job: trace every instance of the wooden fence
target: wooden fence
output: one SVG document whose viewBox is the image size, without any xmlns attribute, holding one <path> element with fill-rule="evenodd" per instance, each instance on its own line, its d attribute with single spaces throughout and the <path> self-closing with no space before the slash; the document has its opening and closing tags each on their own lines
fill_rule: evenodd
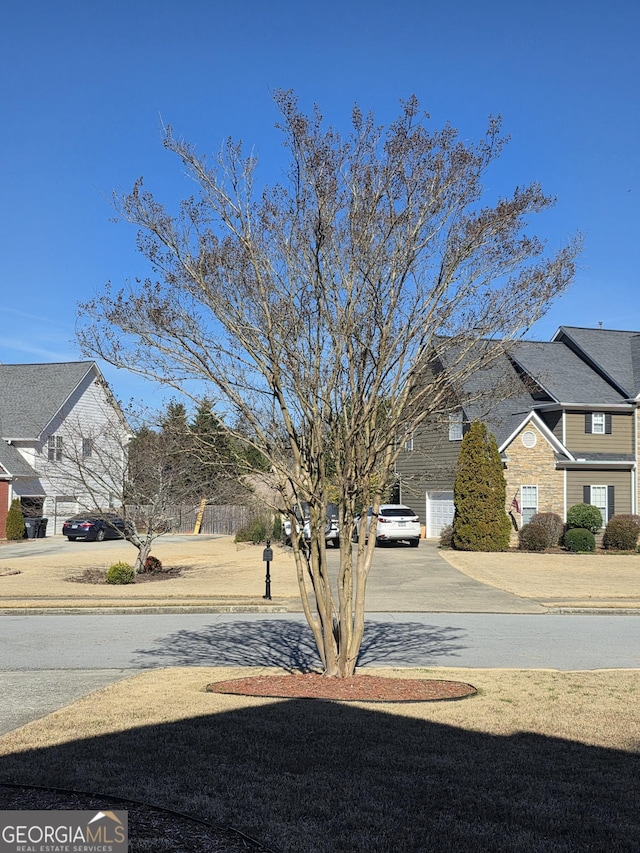
<svg viewBox="0 0 640 853">
<path fill-rule="evenodd" d="M 200 530 L 201 534 L 234 535 L 241 529 L 249 525 L 259 513 L 256 509 L 252 507 L 233 505 L 205 505 Z M 193 533 L 200 507 L 187 505 L 185 506 L 175 506 L 166 508 L 165 515 L 172 521 L 172 533 Z M 135 519 L 137 514 L 144 515 L 146 507 L 139 507 L 129 506 L 126 514 Z"/>
</svg>

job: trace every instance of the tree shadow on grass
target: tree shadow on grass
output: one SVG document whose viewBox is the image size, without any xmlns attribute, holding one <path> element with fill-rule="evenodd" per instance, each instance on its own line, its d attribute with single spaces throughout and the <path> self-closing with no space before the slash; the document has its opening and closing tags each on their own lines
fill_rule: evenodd
<svg viewBox="0 0 640 853">
<path fill-rule="evenodd" d="M 320 660 L 312 634 L 306 623 L 286 620 L 266 620 L 258 622 L 220 622 L 196 631 L 182 630 L 158 640 L 153 648 L 137 650 L 132 665 L 141 667 L 158 666 L 265 666 L 280 667 L 291 672 L 307 672 L 319 668 Z M 449 657 L 465 647 L 462 641 L 465 632 L 458 628 L 444 628 L 416 623 L 391 623 L 373 622 L 366 625 L 358 665 L 406 665 L 412 658 L 423 662 L 419 665 L 436 666 L 443 655 Z"/>
<path fill-rule="evenodd" d="M 397 853 L 401 851 L 543 851 L 569 853 L 588 851 L 637 851 L 640 847 L 640 812 L 637 757 L 629 753 L 533 734 L 497 736 L 404 716 L 317 700 L 268 701 L 233 710 L 93 737 L 81 737 L 68 743 L 13 753 L 0 758 L 0 782 L 49 785 L 127 797 L 175 809 L 206 820 L 233 825 L 275 850 L 311 853 Z"/>
</svg>

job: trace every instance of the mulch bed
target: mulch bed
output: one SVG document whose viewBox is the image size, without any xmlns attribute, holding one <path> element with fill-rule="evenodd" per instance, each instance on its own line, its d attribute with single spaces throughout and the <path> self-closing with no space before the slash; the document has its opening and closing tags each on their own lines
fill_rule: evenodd
<svg viewBox="0 0 640 853">
<path fill-rule="evenodd" d="M 178 567 L 174 568 L 164 568 L 158 572 L 143 572 L 137 574 L 134 582 L 137 584 L 174 579 L 183 576 L 184 567 Z M 106 585 L 105 579 L 106 573 L 104 569 L 85 569 L 81 575 L 73 576 L 64 579 L 70 582 L 100 585 Z"/>
<path fill-rule="evenodd" d="M 378 676 L 358 675 L 347 678 L 331 678 L 315 673 L 256 676 L 210 683 L 205 688 L 206 692 L 277 698 L 311 698 L 327 700 L 379 702 L 418 702 L 456 700 L 475 695 L 478 691 L 471 685 L 457 681 L 396 678 Z"/>
</svg>

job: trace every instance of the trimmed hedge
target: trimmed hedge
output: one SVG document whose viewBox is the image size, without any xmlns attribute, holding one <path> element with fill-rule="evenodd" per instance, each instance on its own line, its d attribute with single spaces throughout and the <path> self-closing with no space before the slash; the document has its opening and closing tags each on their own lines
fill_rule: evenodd
<svg viewBox="0 0 640 853">
<path fill-rule="evenodd" d="M 549 545 L 549 536 L 547 528 L 542 524 L 536 522 L 532 519 L 530 523 L 524 526 L 519 532 L 519 549 L 531 552 L 544 552 Z"/>
<path fill-rule="evenodd" d="M 576 553 L 590 553 L 595 551 L 595 536 L 591 531 L 584 528 L 572 528 L 565 533 L 564 540 L 565 547 L 570 551 Z"/>
<path fill-rule="evenodd" d="M 567 512 L 567 529 L 579 528 L 583 528 L 590 531 L 594 534 L 598 532 L 603 525 L 602 517 L 598 508 L 590 504 L 581 503 L 573 506 Z"/>
<path fill-rule="evenodd" d="M 635 550 L 637 546 L 640 533 L 640 516 L 631 514 L 619 514 L 612 517 L 608 523 L 603 536 L 603 547 L 607 549 L 624 550 Z"/>
<path fill-rule="evenodd" d="M 558 514 L 551 512 L 544 512 L 542 513 L 537 513 L 531 518 L 530 523 L 542 526 L 546 530 L 547 536 L 547 547 L 554 547 L 560 544 L 563 537 L 565 526 L 561 518 Z"/>
</svg>

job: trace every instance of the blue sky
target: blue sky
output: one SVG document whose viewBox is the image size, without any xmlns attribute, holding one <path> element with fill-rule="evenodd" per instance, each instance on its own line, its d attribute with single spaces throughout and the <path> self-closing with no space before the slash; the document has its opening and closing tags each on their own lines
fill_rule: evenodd
<svg viewBox="0 0 640 853">
<path fill-rule="evenodd" d="M 415 92 L 437 126 L 448 120 L 466 139 L 481 136 L 489 114 L 501 114 L 512 140 L 487 182 L 502 191 L 536 179 L 559 200 L 553 211 L 537 218 L 536 230 L 557 246 L 579 230 L 586 238 L 575 285 L 532 330 L 531 336 L 547 340 L 560 324 L 640 329 L 637 246 L 640 223 L 640 49 L 640 4 L 635 0 L 464 0 L 449 6 L 432 0 L 306 3 L 302 0 L 250 0 L 222 3 L 211 0 L 110 0 L 105 2 L 29 0 L 4 5 L 0 38 L 0 282 L 0 362 L 64 361 L 80 357 L 73 340 L 77 302 L 92 297 L 109 280 L 118 285 L 147 269 L 135 249 L 135 230 L 123 223 L 113 224 L 109 199 L 113 190 L 128 191 L 136 177 L 167 203 L 191 192 L 178 163 L 159 143 L 162 121 L 205 152 L 214 152 L 229 134 L 256 148 L 266 180 L 274 180 L 285 161 L 270 92 L 277 88 L 294 88 L 305 110 L 317 101 L 328 121 L 346 130 L 354 101 L 385 123 L 398 114 L 400 100 Z M 151 391 L 138 380 L 102 365 L 116 395 L 123 400 Z"/>
</svg>

